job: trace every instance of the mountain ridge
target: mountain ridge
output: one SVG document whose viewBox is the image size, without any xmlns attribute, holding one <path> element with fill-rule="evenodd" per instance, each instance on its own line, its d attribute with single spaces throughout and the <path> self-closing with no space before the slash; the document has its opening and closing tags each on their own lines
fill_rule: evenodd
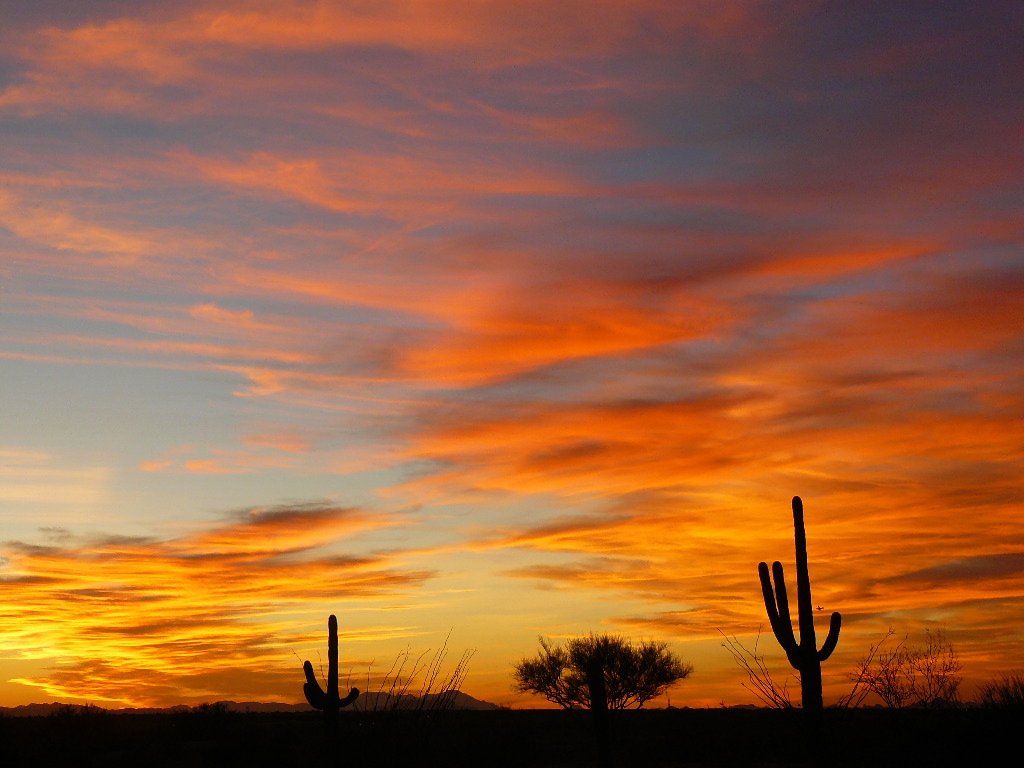
<svg viewBox="0 0 1024 768">
<path fill-rule="evenodd" d="M 165 707 L 140 707 L 106 708 L 91 704 L 72 704 L 57 702 L 33 703 L 11 707 L 0 707 L 0 716 L 13 717 L 35 717 L 67 714 L 72 715 L 95 713 L 118 714 L 169 714 L 203 712 L 205 708 L 217 711 L 262 713 L 281 712 L 305 712 L 316 711 L 307 703 L 259 702 L 235 702 L 228 699 L 192 705 L 182 704 Z M 450 706 L 442 706 L 437 703 L 444 694 L 428 694 L 423 698 L 409 694 L 402 695 L 396 704 L 386 692 L 361 694 L 352 707 L 352 711 L 382 711 L 394 709 L 405 711 L 420 709 L 429 711 L 443 709 L 461 711 L 477 711 L 502 709 L 496 704 L 478 699 L 459 691 L 447 694 L 451 699 Z"/>
</svg>

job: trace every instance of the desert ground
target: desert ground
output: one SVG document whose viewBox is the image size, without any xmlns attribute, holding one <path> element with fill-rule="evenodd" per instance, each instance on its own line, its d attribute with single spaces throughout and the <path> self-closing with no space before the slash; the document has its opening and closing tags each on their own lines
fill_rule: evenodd
<svg viewBox="0 0 1024 768">
<path fill-rule="evenodd" d="M 675 709 L 614 712 L 608 750 L 600 755 L 589 711 L 545 710 L 452 711 L 436 713 L 342 712 L 336 733 L 326 733 L 319 713 L 244 713 L 209 708 L 201 711 L 135 715 L 66 710 L 46 716 L 0 718 L 0 736 L 6 765 L 117 768 L 121 766 L 269 766 L 334 765 L 397 766 L 805 766 L 973 766 L 1005 763 L 1006 754 L 1015 754 L 1019 741 L 1019 713 L 983 710 L 909 711 L 867 710 L 826 712 L 827 744 L 811 749 L 804 740 L 798 711 L 725 709 Z"/>
</svg>

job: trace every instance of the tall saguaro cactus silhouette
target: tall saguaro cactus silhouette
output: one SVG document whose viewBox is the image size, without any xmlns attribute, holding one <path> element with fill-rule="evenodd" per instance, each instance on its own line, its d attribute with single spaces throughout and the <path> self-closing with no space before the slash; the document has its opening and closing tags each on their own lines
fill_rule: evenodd
<svg viewBox="0 0 1024 768">
<path fill-rule="evenodd" d="M 821 663 L 829 658 L 837 645 L 841 624 L 841 614 L 835 611 L 831 616 L 829 631 L 820 651 L 816 645 L 811 589 L 808 571 L 806 538 L 801 498 L 797 496 L 792 501 L 795 535 L 798 612 L 800 639 L 798 644 L 794 634 L 782 564 L 777 561 L 773 563 L 770 577 L 768 565 L 762 561 L 758 567 L 763 596 L 771 626 L 790 663 L 800 674 L 803 707 L 810 727 L 820 732 L 823 707 Z"/>
<path fill-rule="evenodd" d="M 326 693 L 320 686 L 316 678 L 311 662 L 307 660 L 303 665 L 306 681 L 302 688 L 309 704 L 316 709 L 323 711 L 325 726 L 330 729 L 336 727 L 338 710 L 352 703 L 359 695 L 358 688 L 352 688 L 346 698 L 340 698 L 338 691 L 338 645 L 337 620 L 334 615 L 330 615 L 328 621 L 328 663 L 327 688 Z"/>
</svg>

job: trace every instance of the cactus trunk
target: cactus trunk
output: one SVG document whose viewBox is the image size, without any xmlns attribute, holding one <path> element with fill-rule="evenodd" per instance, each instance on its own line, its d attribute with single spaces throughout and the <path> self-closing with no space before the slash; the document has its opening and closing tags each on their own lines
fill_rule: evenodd
<svg viewBox="0 0 1024 768">
<path fill-rule="evenodd" d="M 328 622 L 329 637 L 328 638 L 328 666 L 327 689 L 326 694 L 328 702 L 332 703 L 338 701 L 338 647 L 337 620 L 334 615 L 330 615 Z"/>
<path fill-rule="evenodd" d="M 607 688 L 604 676 L 604 664 L 598 659 L 592 659 L 589 663 L 586 670 L 591 712 L 595 729 L 596 743 L 599 767 L 604 768 L 610 765 L 610 728 L 607 695 Z"/>
</svg>

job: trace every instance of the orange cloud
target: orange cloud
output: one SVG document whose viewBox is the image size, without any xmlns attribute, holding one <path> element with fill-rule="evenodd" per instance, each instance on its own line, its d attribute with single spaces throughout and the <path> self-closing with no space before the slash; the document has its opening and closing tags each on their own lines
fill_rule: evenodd
<svg viewBox="0 0 1024 768">
<path fill-rule="evenodd" d="M 289 438 L 270 435 L 261 440 L 243 438 L 243 448 L 228 448 L 188 444 L 172 447 L 158 457 L 139 462 L 138 469 L 148 472 L 181 472 L 212 475 L 225 474 L 239 474 L 272 470 L 284 471 L 293 470 L 301 466 L 301 458 L 296 455 L 306 449 L 301 443 L 280 442 Z"/>
<path fill-rule="evenodd" d="M 432 344 L 411 348 L 401 356 L 398 365 L 403 373 L 440 383 L 471 385 L 485 384 L 550 365 L 597 357 L 611 358 L 660 346 L 702 337 L 719 329 L 723 313 L 710 302 L 694 300 L 683 302 L 661 311 L 631 305 L 614 294 L 615 286 L 588 285 L 581 281 L 577 284 L 546 286 L 535 293 L 521 292 L 515 298 L 507 297 L 490 312 L 469 320 L 456 332 L 442 337 Z"/>
<path fill-rule="evenodd" d="M 62 206 L 25 203 L 19 200 L 12 194 L 0 188 L 0 223 L 25 240 L 61 250 L 72 250 L 105 253 L 110 263 L 122 266 L 134 262 L 138 257 L 152 252 L 155 247 L 151 241 L 135 234 L 83 220 Z"/>
<path fill-rule="evenodd" d="M 16 54 L 35 66 L 23 77 L 0 93 L 0 107 L 31 114 L 56 107 L 152 114 L 165 118 L 199 112 L 215 96 L 236 102 L 250 80 L 236 68 L 238 62 L 283 52 L 330 53 L 369 47 L 403 51 L 428 59 L 443 58 L 456 51 L 460 59 L 486 69 L 554 62 L 587 83 L 595 79 L 569 62 L 629 47 L 641 33 L 648 45 L 667 48 L 683 36 L 696 42 L 721 35 L 725 29 L 759 28 L 742 3 L 719 8 L 692 9 L 655 2 L 625 5 L 610 1 L 568 4 L 479 2 L 437 4 L 418 0 L 396 0 L 357 10 L 340 3 L 297 1 L 268 4 L 241 3 L 193 4 L 170 12 L 160 9 L 68 28 L 25 30 Z M 261 72 L 261 88 L 288 91 L 288 80 L 276 72 Z M 168 104 L 159 91 L 169 86 L 190 86 L 196 93 Z"/>
<path fill-rule="evenodd" d="M 139 353 L 156 353 L 161 355 L 224 359 L 240 358 L 261 359 L 284 364 L 309 363 L 316 361 L 311 355 L 267 348 L 243 347 L 174 340 L 138 340 L 119 338 L 75 336 L 2 337 L 0 341 L 13 343 L 46 346 L 56 345 L 73 348 L 113 349 Z"/>
<path fill-rule="evenodd" d="M 285 433 L 265 433 L 248 435 L 244 437 L 244 442 L 250 445 L 270 448 L 287 453 L 300 454 L 309 451 L 311 444 L 310 440 L 294 433 L 283 432 Z"/>
<path fill-rule="evenodd" d="M 352 557 L 338 554 L 339 541 L 390 522 L 359 510 L 307 505 L 242 511 L 226 524 L 174 540 L 118 537 L 51 545 L 7 544 L 4 589 L 7 597 L 0 611 L 4 654 L 23 659 L 60 659 L 60 665 L 43 675 L 19 682 L 37 687 L 47 697 L 137 705 L 170 704 L 241 694 L 277 700 L 295 700 L 301 675 L 288 650 L 296 644 L 321 642 L 321 632 L 306 619 L 286 618 L 283 614 L 325 613 L 329 603 L 373 600 L 399 594 L 422 583 L 431 574 L 393 568 L 385 555 Z M 373 634 L 379 630 L 369 627 L 349 631 Z"/>
<path fill-rule="evenodd" d="M 467 198 L 490 195 L 558 195 L 579 192 L 579 185 L 547 169 L 530 169 L 519 163 L 501 164 L 492 156 L 471 163 L 466 157 L 412 157 L 388 155 L 373 156 L 362 150 L 324 158 L 286 158 L 262 152 L 242 160 L 219 157 L 180 155 L 173 159 L 176 167 L 189 166 L 208 181 L 238 189 L 293 199 L 333 211 L 366 215 L 384 215 L 425 226 L 440 214 L 449 214 L 459 202 L 464 209 Z"/>
</svg>

